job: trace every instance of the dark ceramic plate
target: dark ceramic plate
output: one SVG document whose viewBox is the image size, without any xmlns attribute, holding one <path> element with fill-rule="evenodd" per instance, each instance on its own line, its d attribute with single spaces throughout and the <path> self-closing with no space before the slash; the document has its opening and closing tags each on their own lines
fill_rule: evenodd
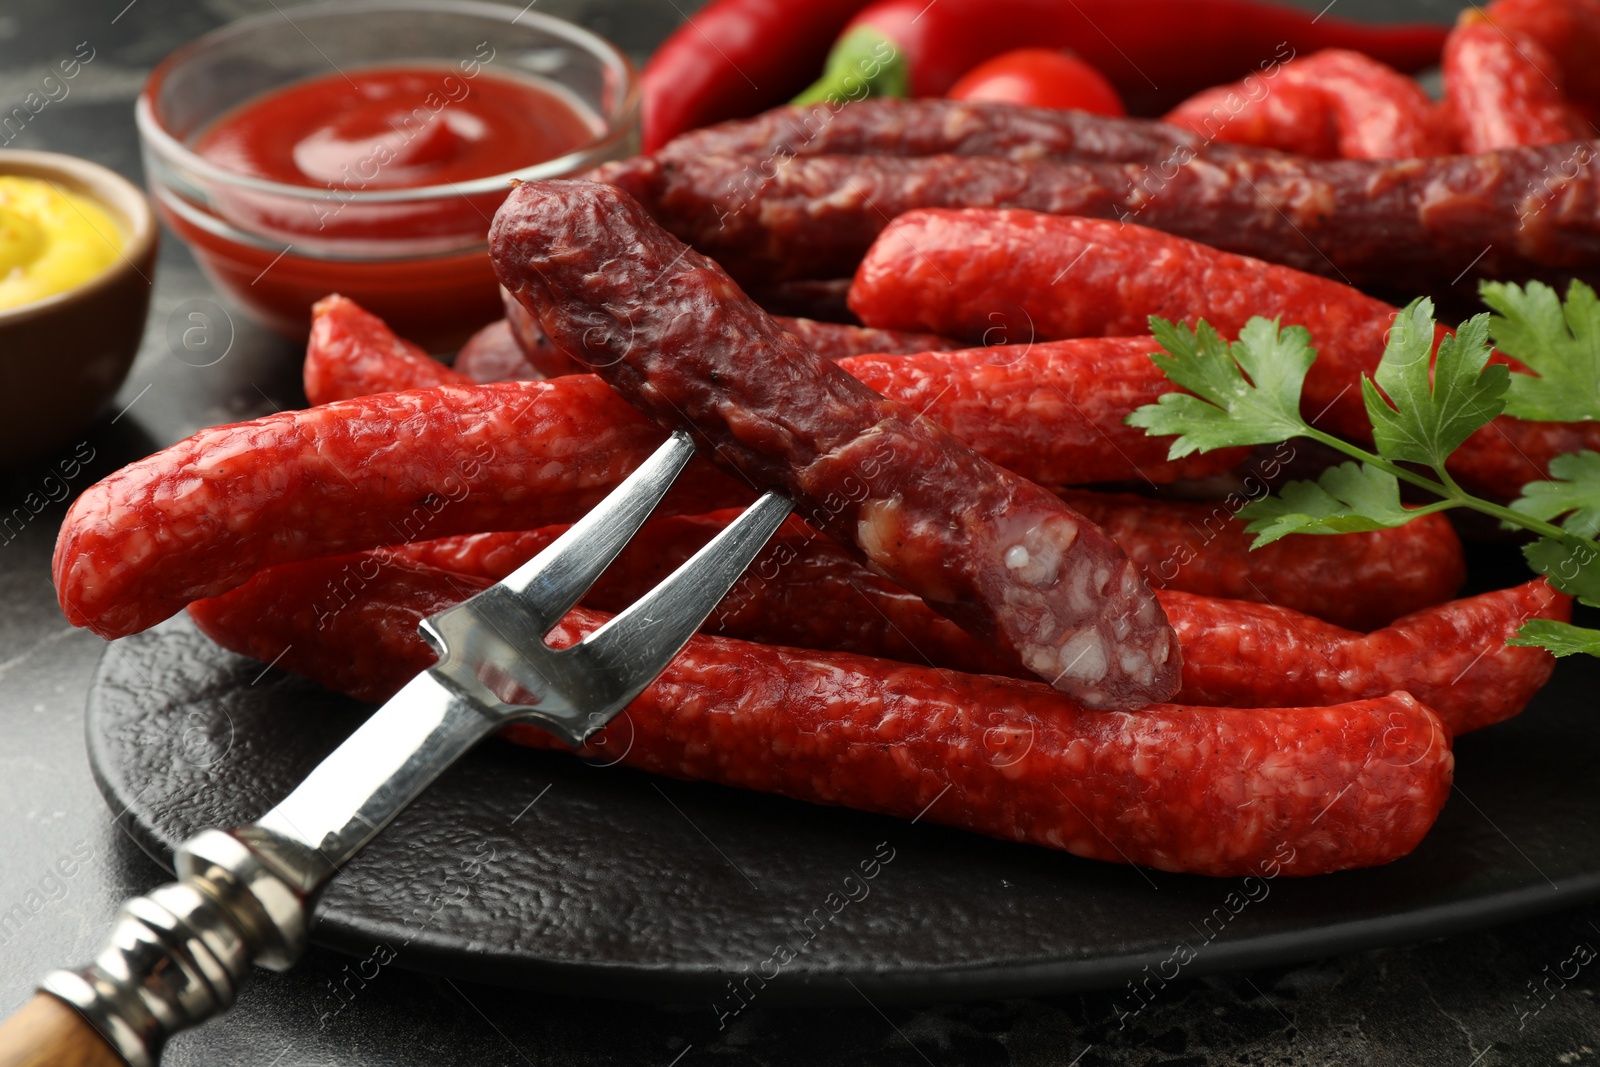
<svg viewBox="0 0 1600 1067">
<path fill-rule="evenodd" d="M 473 980 L 595 994 L 737 1007 L 728 979 L 765 1000 L 944 999 L 1106 987 L 1240 967 L 1271 965 L 1442 934 L 1575 903 L 1600 892 L 1600 661 L 1578 657 L 1561 664 L 1554 681 L 1522 717 L 1459 741 L 1457 788 L 1439 823 L 1414 854 L 1386 867 L 1303 880 L 1217 880 L 1114 866 L 947 829 L 706 785 L 687 784 L 489 741 L 442 778 L 335 879 L 318 910 L 315 940 L 359 956 Z M 103 793 L 137 841 L 168 866 L 174 844 L 203 827 L 238 825 L 267 811 L 368 714 L 370 708 L 220 650 L 181 619 L 111 646 L 100 667 L 86 717 L 90 757 Z"/>
</svg>

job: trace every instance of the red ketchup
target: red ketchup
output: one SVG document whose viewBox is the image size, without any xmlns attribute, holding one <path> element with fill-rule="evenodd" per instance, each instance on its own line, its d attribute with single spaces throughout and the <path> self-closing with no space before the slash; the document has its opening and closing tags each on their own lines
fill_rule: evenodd
<svg viewBox="0 0 1600 1067">
<path fill-rule="evenodd" d="M 400 334 L 436 351 L 452 348 L 476 328 L 500 315 L 499 296 L 484 244 L 490 220 L 510 186 L 469 194 L 454 187 L 555 159 L 593 141 L 604 132 L 599 118 L 549 86 L 481 71 L 469 77 L 451 67 L 418 66 L 347 71 L 289 85 L 237 107 L 202 132 L 191 147 L 197 154 L 230 173 L 331 192 L 332 196 L 302 200 L 235 186 L 219 188 L 212 207 L 225 222 L 262 238 L 250 244 L 163 212 L 168 222 L 193 246 L 216 282 L 280 332 L 305 337 L 312 302 L 337 290 L 383 318 Z M 370 201 L 371 195 L 424 187 L 442 190 L 438 196 Z"/>
</svg>

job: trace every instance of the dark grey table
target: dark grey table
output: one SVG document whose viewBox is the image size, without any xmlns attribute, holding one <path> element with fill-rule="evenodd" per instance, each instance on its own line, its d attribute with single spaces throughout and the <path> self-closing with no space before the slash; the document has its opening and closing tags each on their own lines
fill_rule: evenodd
<svg viewBox="0 0 1600 1067">
<path fill-rule="evenodd" d="M 171 1043 L 168 1064 L 322 1065 L 587 1064 L 962 1064 L 1077 1065 L 1370 1064 L 1431 1065 L 1577 1064 L 1600 1060 L 1600 1019 L 1594 967 L 1564 985 L 1551 976 L 1581 943 L 1600 947 L 1600 909 L 1592 907 L 1475 933 L 1280 969 L 1174 982 L 1124 1030 L 1116 1023 L 1117 992 L 923 1007 L 750 1008 L 720 1032 L 711 1005 L 652 1007 L 458 984 L 390 967 L 365 984 L 348 980 L 350 959 L 315 950 L 289 975 L 259 973 L 229 1017 Z M 50 553 L 66 503 L 55 503 L 26 523 L 0 527 L 0 1013 L 15 1010 L 48 968 L 82 962 L 100 947 L 118 903 L 167 877 L 116 826 L 91 780 L 81 737 L 85 693 L 103 643 L 61 619 L 49 579 Z M 0 5 L 0 114 L 9 114 L 56 61 L 87 41 L 94 54 L 66 98 L 46 105 L 8 145 L 76 153 L 140 179 L 131 104 L 149 67 L 174 46 L 230 18 L 271 10 L 272 0 L 74 0 L 4 0 Z M 72 490 L 201 427 L 301 405 L 298 351 L 232 313 L 233 345 L 225 360 L 203 368 L 177 358 L 167 340 L 168 322 L 186 301 L 217 298 L 178 242 L 164 245 L 145 345 L 112 412 L 86 438 L 96 457 Z M 540 10 L 582 21 L 641 57 L 695 4 L 682 0 L 538 0 Z M 1452 18 L 1458 0 L 1393 4 L 1378 0 L 1336 0 L 1338 15 Z M 0 517 L 40 488 L 50 464 L 0 476 Z M 0 385 L 5 361 L 50 358 L 49 352 L 0 352 Z"/>
</svg>

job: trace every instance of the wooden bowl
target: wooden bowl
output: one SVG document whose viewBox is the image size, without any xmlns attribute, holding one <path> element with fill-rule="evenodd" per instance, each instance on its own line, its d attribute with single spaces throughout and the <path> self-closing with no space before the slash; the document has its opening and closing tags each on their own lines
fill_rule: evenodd
<svg viewBox="0 0 1600 1067">
<path fill-rule="evenodd" d="M 108 407 L 124 380 L 139 346 L 150 301 L 158 232 L 149 202 L 137 187 L 107 168 L 79 158 L 47 152 L 0 149 L 0 174 L 46 179 L 102 205 L 121 228 L 123 248 L 114 265 L 76 287 L 16 308 L 0 310 L 0 467 L 11 468 L 49 454 L 80 437 Z"/>
</svg>

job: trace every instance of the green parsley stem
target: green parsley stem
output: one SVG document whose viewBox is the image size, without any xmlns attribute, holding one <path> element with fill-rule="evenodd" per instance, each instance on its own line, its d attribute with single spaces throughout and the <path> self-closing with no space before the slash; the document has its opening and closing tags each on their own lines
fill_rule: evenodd
<svg viewBox="0 0 1600 1067">
<path fill-rule="evenodd" d="M 1543 536 L 1568 543 L 1579 542 L 1600 554 L 1600 543 L 1591 538 L 1581 536 L 1550 523 L 1467 493 L 1444 471 L 1438 471 L 1443 481 L 1437 481 L 1416 473 L 1348 442 L 1307 425 L 1304 429 L 1304 435 L 1356 459 L 1388 473 L 1403 481 L 1441 497 L 1444 504 L 1450 507 L 1465 507 Z"/>
</svg>

